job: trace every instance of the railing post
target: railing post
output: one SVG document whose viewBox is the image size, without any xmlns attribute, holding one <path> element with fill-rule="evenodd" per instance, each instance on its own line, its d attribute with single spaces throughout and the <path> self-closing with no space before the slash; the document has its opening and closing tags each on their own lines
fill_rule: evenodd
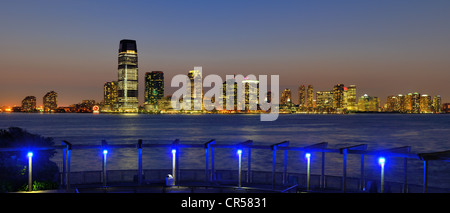
<svg viewBox="0 0 450 213">
<path fill-rule="evenodd" d="M 365 175 L 364 166 L 364 154 L 361 154 L 361 166 L 360 170 L 361 168 L 360 175 L 360 185 L 359 190 L 361 190 L 362 191 L 365 187 L 365 177 L 364 173 Z"/>
<path fill-rule="evenodd" d="M 63 157 L 62 161 L 63 159 L 62 172 L 62 176 L 61 185 L 64 186 L 66 185 L 66 164 L 67 148 L 63 148 L 62 151 Z M 62 141 L 62 145 L 65 145 L 64 141 L 63 143 Z"/>
<path fill-rule="evenodd" d="M 405 156 L 404 161 L 404 180 L 403 193 L 407 193 L 408 191 L 407 175 L 407 159 Z"/>
<path fill-rule="evenodd" d="M 246 182 L 249 183 L 252 181 L 251 178 L 251 148 L 248 148 L 248 165 L 247 169 L 248 169 L 247 173 L 247 177 Z"/>
<path fill-rule="evenodd" d="M 143 170 L 142 153 L 142 139 L 139 139 L 138 142 L 138 184 L 141 185 L 142 185 Z"/>
<path fill-rule="evenodd" d="M 284 153 L 284 165 L 283 180 L 283 185 L 286 184 L 287 180 L 287 150 L 285 150 Z"/>
<path fill-rule="evenodd" d="M 63 149 L 64 158 L 63 156 L 63 172 L 64 184 L 66 187 L 66 191 L 69 191 L 70 187 L 70 174 L 71 158 L 71 154 L 72 144 L 67 141 L 63 140 L 62 143 L 62 144 L 67 146 L 65 147 L 67 148 Z"/>
<path fill-rule="evenodd" d="M 424 167 L 423 182 L 423 193 L 427 193 L 428 187 L 428 169 L 429 165 L 428 160 L 424 160 Z"/>
<path fill-rule="evenodd" d="M 270 147 L 273 153 L 273 160 L 272 177 L 272 188 L 275 189 L 276 181 L 276 152 L 278 147 L 288 147 L 289 145 L 289 141 L 284 141 L 279 143 L 271 145 Z M 285 162 L 285 171 L 287 171 L 286 168 L 287 168 L 286 166 L 287 162 Z M 286 157 L 286 152 L 285 155 Z"/>
<path fill-rule="evenodd" d="M 347 158 L 347 149 L 343 149 L 342 152 L 343 150 L 343 167 L 342 184 L 342 189 L 345 194 L 346 191 L 346 178 L 347 174 L 346 174 Z"/>
<path fill-rule="evenodd" d="M 323 189 L 325 188 L 325 152 L 322 152 L 322 164 L 321 173 L 320 188 Z"/>
<path fill-rule="evenodd" d="M 211 170 L 212 176 L 211 174 L 212 181 L 216 181 L 215 163 L 215 148 L 213 147 L 211 147 Z"/>
<path fill-rule="evenodd" d="M 213 139 L 204 144 L 205 152 L 205 182 L 207 182 L 211 180 L 212 179 L 211 176 L 213 174 L 210 174 L 209 169 L 209 155 L 211 147 L 210 145 L 215 143 L 215 139 Z"/>
<path fill-rule="evenodd" d="M 275 176 L 276 172 L 276 154 L 277 146 L 273 146 L 272 150 L 273 154 L 272 176 L 272 189 L 275 189 L 276 175 Z"/>
</svg>

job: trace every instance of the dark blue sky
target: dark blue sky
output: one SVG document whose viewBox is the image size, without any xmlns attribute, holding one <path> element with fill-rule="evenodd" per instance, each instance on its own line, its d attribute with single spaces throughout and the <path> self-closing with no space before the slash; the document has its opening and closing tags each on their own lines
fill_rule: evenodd
<svg viewBox="0 0 450 213">
<path fill-rule="evenodd" d="M 163 0 L 156 1 L 3 1 L 0 10 L 0 72 L 2 80 L 0 87 L 0 105 L 19 105 L 24 96 L 35 95 L 40 106 L 46 92 L 53 90 L 59 93 L 59 105 L 68 105 L 86 99 L 102 100 L 103 83 L 117 79 L 117 52 L 120 39 L 136 39 L 139 53 L 140 99 L 142 103 L 144 74 L 154 70 L 165 71 L 167 96 L 176 90 L 169 87 L 171 78 L 177 74 L 185 74 L 195 66 L 203 66 L 203 74 L 219 74 L 223 77 L 227 74 L 280 74 L 280 91 L 289 87 L 295 95 L 300 84 L 312 84 L 316 90 L 330 90 L 336 83 L 357 84 L 358 95 L 367 94 L 380 97 L 383 103 L 388 95 L 412 92 L 434 95 L 442 95 L 444 101 L 450 102 L 448 86 L 450 75 L 450 2 L 445 0 L 421 1 L 408 0 L 350 1 L 287 1 L 238 0 L 208 1 Z M 297 102 L 297 94 L 292 98 Z"/>
</svg>

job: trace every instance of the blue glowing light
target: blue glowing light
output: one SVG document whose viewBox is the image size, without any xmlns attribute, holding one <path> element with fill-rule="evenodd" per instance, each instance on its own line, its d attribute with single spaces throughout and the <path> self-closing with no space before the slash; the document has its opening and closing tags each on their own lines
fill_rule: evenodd
<svg viewBox="0 0 450 213">
<path fill-rule="evenodd" d="M 305 157 L 309 159 L 311 156 L 311 154 L 310 153 L 306 153 L 305 156 Z"/>
<path fill-rule="evenodd" d="M 28 157 L 32 157 L 33 156 L 33 152 L 28 152 L 27 155 Z"/>
<path fill-rule="evenodd" d="M 175 154 L 176 153 L 176 149 L 172 149 L 172 154 Z"/>
<path fill-rule="evenodd" d="M 242 150 L 240 149 L 238 149 L 237 152 L 238 155 L 241 155 L 242 154 Z"/>
<path fill-rule="evenodd" d="M 105 149 L 104 151 L 103 149 L 103 153 L 105 156 L 108 152 L 109 151 Z"/>
<path fill-rule="evenodd" d="M 381 166 L 385 166 L 384 165 L 386 161 L 387 160 L 383 157 L 380 157 L 378 160 L 378 161 Z"/>
</svg>

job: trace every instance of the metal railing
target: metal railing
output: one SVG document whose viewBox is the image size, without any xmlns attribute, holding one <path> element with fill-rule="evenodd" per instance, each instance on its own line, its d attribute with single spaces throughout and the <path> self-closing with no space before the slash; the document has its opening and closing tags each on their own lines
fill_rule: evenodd
<svg viewBox="0 0 450 213">
<path fill-rule="evenodd" d="M 85 149 L 102 149 L 104 150 L 122 148 L 134 148 L 138 149 L 138 161 L 136 178 L 135 182 L 139 185 L 144 184 L 144 171 L 142 165 L 142 149 L 161 147 L 171 148 L 173 150 L 173 165 L 172 172 L 175 184 L 180 179 L 179 156 L 177 150 L 184 148 L 196 148 L 205 150 L 205 158 L 204 183 L 210 183 L 219 181 L 217 175 L 221 173 L 215 169 L 215 149 L 219 148 L 228 149 L 247 149 L 247 171 L 241 172 L 241 165 L 238 172 L 239 186 L 241 185 L 241 175 L 243 174 L 246 183 L 253 183 L 254 175 L 261 172 L 251 170 L 252 150 L 259 149 L 272 151 L 272 168 L 271 181 L 272 189 L 275 189 L 280 180 L 277 176 L 281 174 L 281 182 L 283 186 L 289 183 L 289 178 L 295 173 L 288 173 L 287 168 L 287 151 L 301 151 L 307 153 L 321 153 L 321 174 L 315 176 L 319 178 L 318 188 L 322 190 L 328 188 L 327 181 L 330 177 L 325 174 L 326 153 L 334 153 L 342 155 L 342 174 L 340 187 L 340 191 L 347 192 L 348 183 L 347 170 L 347 159 L 348 155 L 360 155 L 360 177 L 358 178 L 358 188 L 360 192 L 366 189 L 365 164 L 364 159 L 365 155 L 403 158 L 404 162 L 404 175 L 401 192 L 408 192 L 408 178 L 407 173 L 408 163 L 408 159 L 415 159 L 424 162 L 422 192 L 424 193 L 428 192 L 428 181 L 429 161 L 450 161 L 450 151 L 427 153 L 411 153 L 411 147 L 407 146 L 390 149 L 378 150 L 367 150 L 367 144 L 361 144 L 352 146 L 337 148 L 327 148 L 328 143 L 324 142 L 301 147 L 295 147 L 289 146 L 289 141 L 285 141 L 269 145 L 254 145 L 252 140 L 234 144 L 217 144 L 214 139 L 198 144 L 183 144 L 177 139 L 168 144 L 146 144 L 140 138 L 136 144 L 108 144 L 104 139 L 100 145 L 74 145 L 67 141 L 62 141 L 62 145 L 45 147 L 19 148 L 0 148 L 0 152 L 17 151 L 35 151 L 53 149 L 61 149 L 63 154 L 62 164 L 61 181 L 62 185 L 68 190 L 71 188 L 72 180 L 71 176 L 78 174 L 71 171 L 71 151 Z M 107 172 L 106 161 L 107 151 L 103 158 L 101 181 L 105 187 L 112 170 Z M 277 150 L 284 150 L 283 172 L 276 172 Z M 311 177 L 309 165 L 306 177 L 306 189 L 310 191 Z M 384 180 L 382 177 L 380 185 L 384 186 Z M 297 177 L 301 176 L 297 173 Z"/>
</svg>

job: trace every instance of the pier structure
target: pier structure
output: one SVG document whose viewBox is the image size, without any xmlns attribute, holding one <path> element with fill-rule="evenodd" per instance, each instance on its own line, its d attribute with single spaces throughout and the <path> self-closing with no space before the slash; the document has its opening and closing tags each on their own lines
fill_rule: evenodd
<svg viewBox="0 0 450 213">
<path fill-rule="evenodd" d="M 290 146 L 290 141 L 284 141 L 268 145 L 258 145 L 251 140 L 230 144 L 217 143 L 215 139 L 200 143 L 192 141 L 175 140 L 171 143 L 147 143 L 139 138 L 135 144 L 110 144 L 105 140 L 96 145 L 75 145 L 65 140 L 60 145 L 45 147 L 17 148 L 0 148 L 0 152 L 19 151 L 31 153 L 37 153 L 41 150 L 58 149 L 62 150 L 62 166 L 60 174 L 60 186 L 68 192 L 89 192 L 123 190 L 133 192 L 168 192 L 180 190 L 190 192 L 202 192 L 209 189 L 214 189 L 213 192 L 234 192 L 240 190 L 251 192 L 365 192 L 394 192 L 408 193 L 415 186 L 414 192 L 419 192 L 416 188 L 421 187 L 420 192 L 427 193 L 430 189 L 428 185 L 429 181 L 430 161 L 450 161 L 450 150 L 441 152 L 425 153 L 411 153 L 411 146 L 407 146 L 377 150 L 368 150 L 368 144 L 360 144 L 337 148 L 328 148 L 328 143 L 324 142 L 301 146 Z M 95 149 L 102 150 L 102 171 L 87 171 L 75 172 L 71 171 L 71 152 L 86 149 Z M 123 170 L 107 170 L 107 154 L 109 149 L 121 149 L 123 148 L 131 148 L 139 150 L 137 155 L 138 163 L 135 169 Z M 166 148 L 171 149 L 172 157 L 172 168 L 147 170 L 143 170 L 143 149 L 151 149 L 154 148 Z M 205 155 L 205 169 L 185 169 L 179 167 L 179 149 L 190 148 L 204 149 Z M 234 170 L 217 170 L 215 166 L 215 149 L 230 149 L 235 151 L 239 157 L 239 163 Z M 389 191 L 385 190 L 386 184 L 384 176 L 384 166 L 393 158 L 399 158 L 403 160 L 403 168 L 395 168 L 403 170 L 403 182 L 399 183 L 391 182 Z M 272 151 L 272 172 L 256 171 L 252 170 L 252 154 L 253 150 L 263 150 Z M 417 160 L 423 162 L 423 184 L 419 186 L 408 183 L 408 160 Z M 330 154 L 336 154 L 342 156 L 342 176 L 334 177 L 327 175 L 325 167 L 326 156 Z M 287 152 L 303 152 L 306 158 L 302 159 L 307 165 L 307 171 L 288 171 L 287 162 Z M 365 156 L 375 156 L 378 160 L 381 174 L 379 180 L 366 181 Z M 349 155 L 360 156 L 360 177 L 347 177 L 347 159 Z M 318 158 L 319 154 L 321 161 L 320 174 L 311 175 L 311 161 Z M 283 172 L 277 172 L 277 151 L 284 151 Z M 247 171 L 242 171 L 242 162 L 240 158 L 246 154 L 247 164 Z M 450 189 L 439 189 L 433 188 L 433 192 L 450 192 Z M 166 184 L 169 172 L 172 176 L 171 184 Z M 349 188 L 349 179 L 352 184 Z M 316 158 L 311 158 L 314 154 Z"/>
</svg>

